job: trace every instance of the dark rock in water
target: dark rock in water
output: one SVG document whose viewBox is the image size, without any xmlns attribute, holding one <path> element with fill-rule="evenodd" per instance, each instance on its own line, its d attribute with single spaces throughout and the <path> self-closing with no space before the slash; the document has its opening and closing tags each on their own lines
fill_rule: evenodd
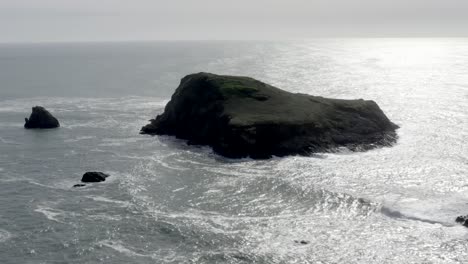
<svg viewBox="0 0 468 264">
<path fill-rule="evenodd" d="M 328 151 L 341 147 L 346 147 L 352 150 L 365 150 L 380 146 L 389 146 L 396 141 L 396 130 L 398 126 L 391 122 L 374 101 L 330 99 L 311 95 L 290 93 L 248 77 L 223 76 L 206 73 L 198 73 L 184 77 L 166 107 L 164 113 L 158 116 L 140 130 L 142 134 L 161 135 L 173 135 L 179 138 L 188 140 L 189 144 L 209 145 L 219 154 L 232 158 L 240 158 L 249 156 L 253 158 L 268 158 L 273 155 L 280 156 L 297 154 L 308 155 L 315 152 Z"/>
<path fill-rule="evenodd" d="M 84 184 L 77 184 L 73 185 L 74 188 L 79 187 L 83 187 L 87 185 Z"/>
<path fill-rule="evenodd" d="M 105 181 L 106 178 L 110 176 L 109 175 L 101 172 L 86 172 L 83 176 L 81 181 L 84 182 L 100 182 Z"/>
<path fill-rule="evenodd" d="M 463 226 L 468 227 L 468 215 L 464 216 L 461 216 L 457 217 L 455 221 L 458 223 L 462 224 Z"/>
<path fill-rule="evenodd" d="M 42 129 L 55 128 L 60 127 L 60 125 L 57 119 L 49 112 L 43 107 L 40 106 L 36 106 L 32 108 L 32 112 L 29 118 L 25 118 L 25 123 L 24 127 L 27 129 L 32 129 L 37 128 Z"/>
</svg>

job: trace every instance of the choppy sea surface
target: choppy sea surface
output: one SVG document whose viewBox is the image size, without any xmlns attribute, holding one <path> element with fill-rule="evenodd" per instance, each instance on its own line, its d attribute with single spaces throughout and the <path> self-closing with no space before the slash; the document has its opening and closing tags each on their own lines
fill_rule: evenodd
<svg viewBox="0 0 468 264">
<path fill-rule="evenodd" d="M 191 42 L 62 44 L 0 44 L 0 262 L 4 264 L 31 263 L 468 263 L 468 229 L 454 222 L 455 216 L 468 214 L 468 39 L 317 39 L 292 42 Z M 401 127 L 398 131 L 399 139 L 395 146 L 357 153 L 344 150 L 338 153 L 319 153 L 311 157 L 289 157 L 258 161 L 249 159 L 231 160 L 216 155 L 207 147 L 190 146 L 171 137 L 153 137 L 139 134 L 139 129 L 162 111 L 183 75 L 202 71 L 253 77 L 290 91 L 337 98 L 362 98 L 375 100 L 391 120 Z M 61 128 L 50 130 L 23 130 L 24 119 L 35 105 L 43 105 L 61 121 Z M 85 171 L 104 171 L 112 175 L 104 182 L 73 189 Z"/>
</svg>

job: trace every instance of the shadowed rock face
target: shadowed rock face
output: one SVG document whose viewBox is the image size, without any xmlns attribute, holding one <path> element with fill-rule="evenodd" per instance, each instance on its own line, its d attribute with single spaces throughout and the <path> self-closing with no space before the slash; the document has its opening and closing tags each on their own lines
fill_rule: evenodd
<svg viewBox="0 0 468 264">
<path fill-rule="evenodd" d="M 297 154 L 306 155 L 316 152 L 325 151 L 344 146 L 354 150 L 364 150 L 379 146 L 388 146 L 395 142 L 397 126 L 390 121 L 374 101 L 330 99 L 311 95 L 290 93 L 248 77 L 223 76 L 206 73 L 198 73 L 184 77 L 166 107 L 164 113 L 158 116 L 140 130 L 142 134 L 163 135 L 173 135 L 179 138 L 188 140 L 189 144 L 211 145 L 216 153 L 233 158 L 240 158 L 249 156 L 253 158 L 268 158 L 273 155 L 280 156 Z"/>
<path fill-rule="evenodd" d="M 33 129 L 37 128 L 42 129 L 55 128 L 60 127 L 60 125 L 57 119 L 44 108 L 40 106 L 36 106 L 32 108 L 32 112 L 29 119 L 25 117 L 25 123 L 24 127 L 27 129 Z"/>
</svg>

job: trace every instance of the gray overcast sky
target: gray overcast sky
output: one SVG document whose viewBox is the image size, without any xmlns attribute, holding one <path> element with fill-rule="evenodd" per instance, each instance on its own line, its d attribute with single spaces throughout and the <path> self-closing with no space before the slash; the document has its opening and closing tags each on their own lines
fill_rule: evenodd
<svg viewBox="0 0 468 264">
<path fill-rule="evenodd" d="M 317 37 L 361 36 L 468 36 L 468 0 L 234 0 L 97 0 L 0 0 L 0 42 L 82 41 L 146 40 L 237 39 L 295 39 Z"/>
</svg>

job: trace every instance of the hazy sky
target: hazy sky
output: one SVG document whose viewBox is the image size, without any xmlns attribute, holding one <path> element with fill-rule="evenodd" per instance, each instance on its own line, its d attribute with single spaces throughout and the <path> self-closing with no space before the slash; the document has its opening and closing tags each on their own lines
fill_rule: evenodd
<svg viewBox="0 0 468 264">
<path fill-rule="evenodd" d="M 219 0 L 0 0 L 0 42 L 82 41 L 130 40 L 253 39 L 292 39 L 316 37 L 363 36 L 468 36 L 468 0 L 235 0 L 229 1 Z"/>
</svg>

